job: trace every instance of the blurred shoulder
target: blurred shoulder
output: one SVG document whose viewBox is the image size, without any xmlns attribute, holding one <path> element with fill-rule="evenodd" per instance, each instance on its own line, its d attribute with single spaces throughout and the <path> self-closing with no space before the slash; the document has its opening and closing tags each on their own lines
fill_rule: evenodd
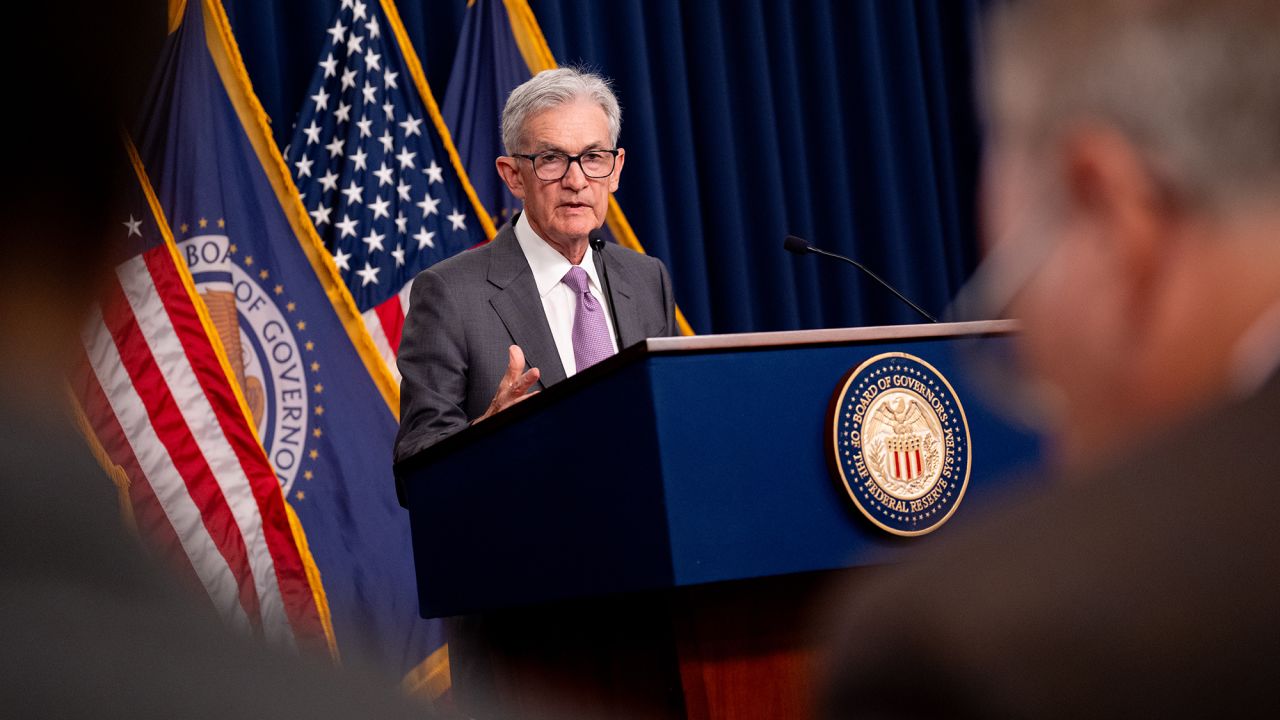
<svg viewBox="0 0 1280 720">
<path fill-rule="evenodd" d="M 827 697 L 828 711 L 862 705 L 898 687 L 897 672 L 926 670 L 960 694 L 935 699 L 1017 704 L 980 707 L 980 714 L 1038 715 L 1053 706 L 1061 716 L 1096 714 L 1103 706 L 1131 708 L 1160 697 L 1153 711 L 1209 707 L 1215 700 L 1188 676 L 1222 678 L 1210 687 L 1231 687 L 1234 697 L 1256 699 L 1263 674 L 1280 671 L 1272 646 L 1278 639 L 1270 609 L 1280 603 L 1280 549 L 1268 520 L 1280 511 L 1280 487 L 1272 479 L 1280 451 L 1263 444 L 1276 423 L 1259 423 L 1247 406 L 1227 409 L 1143 443 L 1095 468 L 1007 500 L 929 538 L 909 561 L 853 583 L 831 601 L 829 618 L 832 643 Z M 1222 473 L 1220 453 L 1204 451 L 1203 424 L 1220 429 L 1225 454 L 1240 458 L 1239 472 Z M 1125 678 L 1124 693 L 1106 685 L 1114 678 Z"/>
</svg>

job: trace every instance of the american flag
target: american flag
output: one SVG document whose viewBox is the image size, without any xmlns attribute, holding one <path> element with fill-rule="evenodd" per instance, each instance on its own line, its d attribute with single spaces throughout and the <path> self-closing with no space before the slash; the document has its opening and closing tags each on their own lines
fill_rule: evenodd
<svg viewBox="0 0 1280 720">
<path fill-rule="evenodd" d="M 344 0 L 326 40 L 309 93 L 295 125 L 295 133 L 285 154 L 306 208 L 354 298 L 377 347 L 393 372 L 412 281 L 417 273 L 444 258 L 486 241 L 493 230 L 487 217 L 478 217 L 464 178 L 459 176 L 443 125 L 415 57 L 402 53 L 384 14 L 390 5 Z"/>
<path fill-rule="evenodd" d="M 116 229 L 129 248 L 82 332 L 83 352 L 70 381 L 92 441 L 109 471 L 119 479 L 138 532 L 150 548 L 196 587 L 203 588 L 226 623 L 282 647 L 333 650 L 325 603 L 310 579 L 315 566 L 308 552 L 296 542 L 291 518 L 274 471 L 232 381 L 224 353 L 135 155 L 139 186 L 130 188 L 133 199 Z"/>
<path fill-rule="evenodd" d="M 419 618 L 409 521 L 396 499 L 390 463 L 396 429 L 397 388 L 310 217 L 294 184 L 291 169 L 275 144 L 219 0 L 189 2 L 169 37 L 136 129 L 138 149 L 163 211 L 182 235 L 177 247 L 209 309 L 213 325 L 229 352 L 228 361 L 288 500 L 284 510 L 296 512 L 298 545 L 312 553 L 342 659 L 412 680 L 405 684 L 433 695 L 448 689 L 448 661 L 442 626 Z M 405 35 L 390 0 L 382 0 L 379 34 Z M 346 122 L 309 113 L 336 137 L 362 120 L 348 108 Z M 329 211 L 350 214 L 378 201 L 371 195 Z M 365 291 L 385 286 L 387 269 L 373 275 Z M 355 12 L 354 2 L 343 25 L 343 52 Z M 361 37 L 369 35 L 370 11 L 365 7 Z M 417 152 L 411 147 L 394 147 L 392 155 Z M 396 249 L 386 236 L 382 253 Z M 356 156 L 357 146 L 339 149 Z M 339 108 L 336 96 L 326 114 Z M 439 214 L 451 212 L 442 199 Z M 371 230 L 361 226 L 357 241 Z"/>
</svg>

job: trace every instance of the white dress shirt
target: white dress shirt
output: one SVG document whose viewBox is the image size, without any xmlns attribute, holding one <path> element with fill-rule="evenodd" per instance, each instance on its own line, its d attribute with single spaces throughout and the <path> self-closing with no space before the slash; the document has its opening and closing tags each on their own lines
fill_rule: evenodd
<svg viewBox="0 0 1280 720">
<path fill-rule="evenodd" d="M 1261 315 L 1237 342 L 1232 355 L 1230 368 L 1232 388 L 1238 397 L 1247 397 L 1257 392 L 1280 367 L 1280 302 Z"/>
<path fill-rule="evenodd" d="M 572 331 L 578 300 L 575 292 L 561 281 L 573 266 L 563 255 L 536 234 L 530 225 L 525 214 L 521 213 L 514 228 L 516 238 L 531 269 L 548 323 L 567 377 L 575 375 L 577 370 L 572 341 Z M 581 265 L 589 279 L 589 291 L 601 304 L 611 343 L 616 354 L 618 348 L 610 311 L 593 259 L 593 250 L 588 246 Z"/>
</svg>

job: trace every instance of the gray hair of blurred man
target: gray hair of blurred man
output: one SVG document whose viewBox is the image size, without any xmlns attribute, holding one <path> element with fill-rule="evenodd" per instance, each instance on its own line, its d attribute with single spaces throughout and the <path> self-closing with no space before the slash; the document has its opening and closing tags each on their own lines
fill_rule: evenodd
<svg viewBox="0 0 1280 720">
<path fill-rule="evenodd" d="M 504 107 L 501 125 L 502 141 L 508 154 L 523 152 L 524 127 L 528 119 L 545 110 L 572 102 L 580 98 L 585 98 L 599 105 L 604 112 L 608 122 L 611 144 L 617 146 L 621 126 L 621 108 L 608 80 L 597 74 L 573 68 L 559 68 L 541 72 L 512 91 Z"/>
<path fill-rule="evenodd" d="M 1180 201 L 1204 209 L 1225 210 L 1237 202 L 1274 194 L 1280 183 L 1280 3 L 1274 0 L 1022 0 L 998 6 L 988 24 L 986 107 L 998 132 L 1033 152 L 1049 148 L 1058 133 L 1076 122 L 1104 122 L 1126 135 L 1148 162 L 1151 173 Z"/>
</svg>

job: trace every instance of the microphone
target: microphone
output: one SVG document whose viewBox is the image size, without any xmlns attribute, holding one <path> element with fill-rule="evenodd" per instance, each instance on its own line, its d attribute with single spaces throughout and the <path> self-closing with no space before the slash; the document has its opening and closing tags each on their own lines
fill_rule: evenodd
<svg viewBox="0 0 1280 720">
<path fill-rule="evenodd" d="M 603 247 L 605 243 L 600 228 L 597 228 L 590 231 L 588 236 L 589 244 L 594 251 L 599 252 Z"/>
<path fill-rule="evenodd" d="M 793 235 L 788 235 L 784 240 L 783 247 L 786 251 L 799 255 L 814 254 L 843 261 L 857 268 L 894 294 L 897 298 L 910 307 L 917 313 L 929 321 L 935 323 L 939 321 L 906 297 L 895 288 L 872 271 L 860 263 L 844 256 L 817 248 L 805 240 Z"/>
<path fill-rule="evenodd" d="M 602 279 L 607 306 L 608 305 L 619 352 L 623 349 L 621 335 L 611 290 L 605 253 L 603 251 L 606 244 L 599 227 L 589 232 L 589 244 L 593 251 L 600 254 L 601 266 L 603 270 Z"/>
</svg>

